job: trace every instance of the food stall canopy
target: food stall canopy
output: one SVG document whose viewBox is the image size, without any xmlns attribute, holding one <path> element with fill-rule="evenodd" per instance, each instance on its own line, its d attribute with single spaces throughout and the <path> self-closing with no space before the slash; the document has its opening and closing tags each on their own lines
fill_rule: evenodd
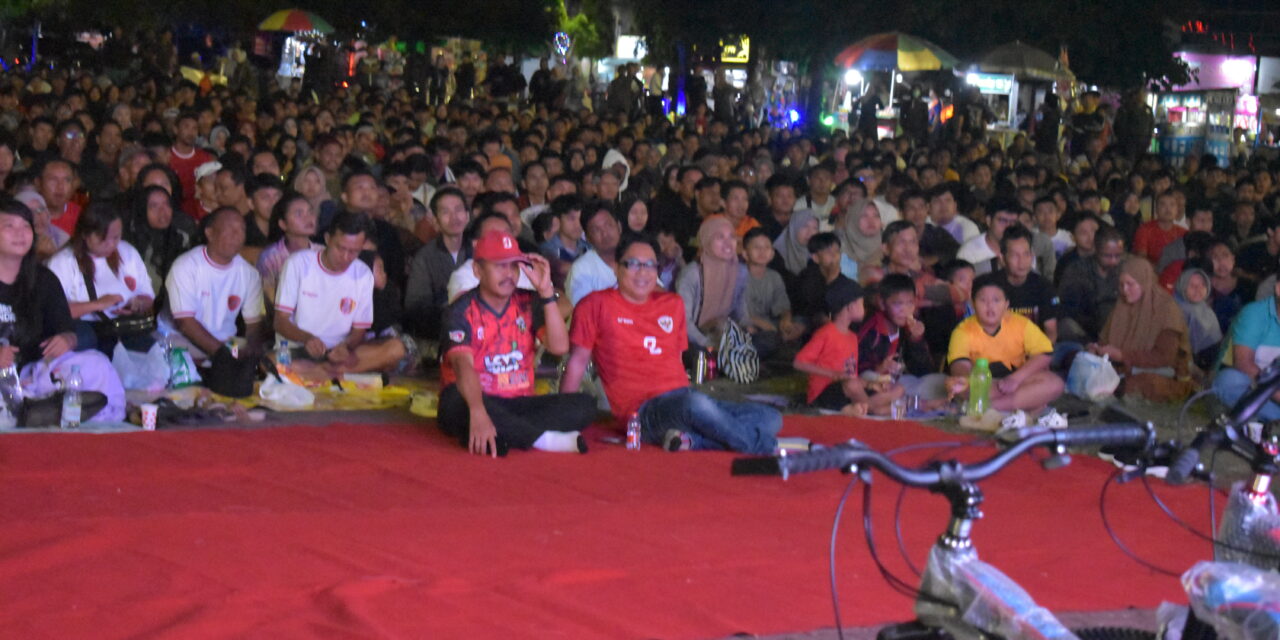
<svg viewBox="0 0 1280 640">
<path fill-rule="evenodd" d="M 262 31 L 307 32 L 333 33 L 334 29 L 327 21 L 313 13 L 296 8 L 278 11 L 272 14 L 260 23 L 257 28 Z"/>
<path fill-rule="evenodd" d="M 901 71 L 907 72 L 946 69 L 954 68 L 959 62 L 953 55 L 926 39 L 897 32 L 887 32 L 866 37 L 845 48 L 835 57 L 835 64 L 842 69 L 855 68 L 864 70 Z"/>
<path fill-rule="evenodd" d="M 1020 79 L 1031 80 L 1058 81 L 1070 80 L 1074 77 L 1070 70 L 1065 67 L 1060 60 L 1042 50 L 1017 40 L 1000 46 L 983 55 L 974 66 L 977 71 L 988 74 L 1012 75 Z"/>
</svg>

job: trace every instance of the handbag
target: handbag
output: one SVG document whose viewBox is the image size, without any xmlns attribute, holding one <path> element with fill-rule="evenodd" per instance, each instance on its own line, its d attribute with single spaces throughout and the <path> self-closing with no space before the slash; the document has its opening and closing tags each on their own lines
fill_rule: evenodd
<svg viewBox="0 0 1280 640">
<path fill-rule="evenodd" d="M 241 398 L 253 395 L 258 370 L 261 358 L 249 357 L 238 358 L 233 356 L 230 349 L 224 346 L 211 356 L 209 367 L 199 370 L 204 386 L 215 393 L 234 398 Z"/>
<path fill-rule="evenodd" d="M 753 344 L 750 334 L 732 320 L 727 320 L 719 345 L 717 365 L 721 372 L 735 382 L 745 384 L 753 382 L 759 377 L 759 356 Z"/>
<path fill-rule="evenodd" d="M 148 335 L 156 330 L 156 321 L 154 313 L 126 316 L 110 317 L 103 310 L 94 313 L 101 320 L 92 323 L 95 333 L 107 337 L 126 337 Z M 86 285 L 90 300 L 95 302 L 98 298 L 94 279 L 85 274 L 82 269 L 81 273 Z"/>
</svg>

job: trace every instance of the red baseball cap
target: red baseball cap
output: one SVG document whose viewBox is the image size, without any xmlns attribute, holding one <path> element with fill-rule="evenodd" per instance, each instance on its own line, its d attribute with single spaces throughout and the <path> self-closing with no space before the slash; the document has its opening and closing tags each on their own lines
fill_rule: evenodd
<svg viewBox="0 0 1280 640">
<path fill-rule="evenodd" d="M 494 230 L 487 233 L 477 242 L 474 252 L 474 259 L 498 263 L 503 263 L 519 261 L 527 261 L 525 254 L 521 251 L 517 240 L 510 233 L 498 230 Z"/>
</svg>

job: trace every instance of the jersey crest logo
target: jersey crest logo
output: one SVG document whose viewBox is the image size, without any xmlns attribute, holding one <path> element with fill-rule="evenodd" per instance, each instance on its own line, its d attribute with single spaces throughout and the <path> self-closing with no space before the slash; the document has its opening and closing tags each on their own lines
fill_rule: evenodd
<svg viewBox="0 0 1280 640">
<path fill-rule="evenodd" d="M 522 332 L 526 331 L 526 325 L 525 321 L 523 317 L 517 317 L 515 323 L 518 330 Z"/>
<path fill-rule="evenodd" d="M 477 327 L 475 333 L 475 339 L 481 342 L 484 338 L 484 327 Z"/>
<path fill-rule="evenodd" d="M 448 333 L 448 337 L 451 342 L 458 343 L 462 343 L 465 337 L 465 333 L 462 331 L 451 331 Z"/>
<path fill-rule="evenodd" d="M 228 299 L 228 306 L 229 310 L 234 311 L 240 307 L 241 301 L 240 297 L 235 295 L 231 295 Z"/>
<path fill-rule="evenodd" d="M 129 290 L 132 291 L 136 290 L 137 284 L 137 280 L 132 276 L 126 276 L 124 279 L 124 283 Z"/>
<path fill-rule="evenodd" d="M 658 325 L 664 332 L 670 334 L 673 330 L 674 326 L 674 322 L 672 317 L 668 315 L 663 315 L 658 318 Z"/>
<path fill-rule="evenodd" d="M 339 305 L 340 311 L 344 314 L 349 314 L 353 311 L 355 303 L 354 299 L 348 298 L 342 298 Z"/>
</svg>

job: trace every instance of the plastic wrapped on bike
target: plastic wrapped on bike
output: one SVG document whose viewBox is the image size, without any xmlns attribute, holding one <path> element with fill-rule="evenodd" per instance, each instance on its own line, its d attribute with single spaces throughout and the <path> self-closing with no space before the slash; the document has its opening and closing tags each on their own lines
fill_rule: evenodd
<svg viewBox="0 0 1280 640">
<path fill-rule="evenodd" d="M 993 475 L 1020 455 L 1037 446 L 1057 447 L 1084 446 L 1145 447 L 1154 443 L 1154 430 L 1148 426 L 1131 423 L 1114 423 L 1085 428 L 1052 430 L 1032 434 L 1014 443 L 1006 449 L 983 461 L 964 465 L 940 463 L 921 469 L 902 467 L 883 455 L 860 444 L 846 443 L 808 452 L 771 457 L 741 458 L 733 460 L 732 475 L 781 475 L 785 478 L 792 474 L 848 468 L 855 465 L 874 467 L 896 481 L 912 487 L 932 487 L 947 480 L 978 481 Z"/>
</svg>

